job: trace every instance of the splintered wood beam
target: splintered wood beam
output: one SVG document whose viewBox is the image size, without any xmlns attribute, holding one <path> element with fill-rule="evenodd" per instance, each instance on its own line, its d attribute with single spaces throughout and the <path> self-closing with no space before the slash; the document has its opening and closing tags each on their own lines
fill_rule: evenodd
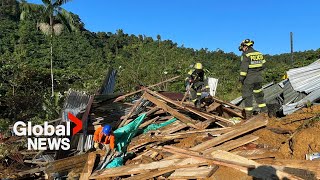
<svg viewBox="0 0 320 180">
<path fill-rule="evenodd" d="M 256 167 L 254 165 L 250 165 L 243 163 L 239 162 L 235 162 L 231 160 L 221 159 L 217 158 L 213 158 L 210 156 L 203 155 L 202 153 L 196 151 L 192 151 L 184 149 L 171 146 L 164 146 L 162 150 L 168 152 L 172 153 L 180 157 L 185 157 L 192 158 L 196 160 L 205 160 L 213 164 L 228 167 L 240 169 L 242 169 L 244 170 L 248 168 L 252 168 Z"/>
<path fill-rule="evenodd" d="M 111 177 L 117 177 L 121 176 L 139 174 L 143 173 L 144 174 L 154 170 L 174 169 L 189 167 L 193 167 L 201 165 L 208 165 L 209 163 L 205 160 L 199 160 L 191 158 L 183 158 L 185 159 L 181 159 L 163 160 L 159 161 L 145 164 L 135 164 L 124 166 L 114 168 L 104 169 L 93 173 L 90 177 L 90 179 L 97 179 Z"/>
<path fill-rule="evenodd" d="M 133 95 L 142 91 L 144 91 L 144 89 L 141 89 L 136 91 L 120 96 L 113 101 L 116 102 L 117 102 L 124 99 L 129 96 Z M 153 85 L 151 85 L 145 88 L 150 88 L 161 85 L 161 84 L 175 80 L 179 78 L 181 76 L 176 76 L 172 78 L 166 80 Z"/>
<path fill-rule="evenodd" d="M 239 117 L 243 119 L 245 118 L 242 114 L 242 112 L 238 112 L 232 109 L 226 107 L 222 107 L 222 110 L 226 112 Z"/>
<path fill-rule="evenodd" d="M 129 178 L 124 178 L 124 180 L 130 180 L 145 179 L 151 179 L 153 178 L 161 175 L 164 174 L 174 171 L 175 171 L 175 168 L 169 168 L 171 169 L 158 170 L 150 171 L 150 172 L 137 175 L 135 175 Z"/>
<path fill-rule="evenodd" d="M 180 135 L 195 134 L 206 133 L 217 134 L 221 134 L 232 131 L 234 129 L 230 127 L 225 127 L 227 128 L 219 128 L 209 129 L 199 130 L 187 131 L 179 133 L 174 133 L 170 135 Z"/>
<path fill-rule="evenodd" d="M 80 179 L 78 180 L 85 180 L 89 179 L 90 176 L 93 170 L 94 165 L 96 160 L 97 154 L 93 153 L 91 153 L 88 155 L 88 159 L 83 169 L 81 174 L 80 175 Z"/>
<path fill-rule="evenodd" d="M 189 150 L 196 151 L 203 151 L 210 148 L 218 145 L 237 137 L 264 126 L 267 125 L 268 121 L 267 120 L 262 113 L 259 115 L 254 117 L 249 120 L 245 123 L 233 129 L 233 130 L 222 135 L 214 138 L 210 140 L 205 141 L 189 149 Z M 167 158 L 176 158 L 180 156 L 174 155 Z"/>
<path fill-rule="evenodd" d="M 169 179 L 208 179 L 218 168 L 218 166 L 203 166 L 203 167 L 185 168 L 178 169 L 167 178 Z"/>
<path fill-rule="evenodd" d="M 251 131 L 267 125 L 268 122 L 266 118 L 261 114 L 257 116 L 256 116 L 248 121 L 246 122 L 248 123 L 243 124 L 239 127 L 235 128 L 234 130 L 224 134 L 220 136 L 204 142 L 191 148 L 191 150 L 199 151 L 204 150 L 209 148 L 220 144 L 227 141 L 244 134 Z"/>
<path fill-rule="evenodd" d="M 131 117 L 133 113 L 137 108 L 142 101 L 143 99 L 142 97 L 137 101 L 136 101 L 134 105 L 130 110 L 130 111 L 125 117 L 119 125 L 118 128 L 122 127 L 123 126 L 127 123 L 127 120 Z"/>
<path fill-rule="evenodd" d="M 148 120 L 140 125 L 139 128 L 141 129 L 153 123 L 159 119 L 161 118 L 158 116 L 152 119 Z"/>
<path fill-rule="evenodd" d="M 210 153 L 217 150 L 222 150 L 229 151 L 236 148 L 249 143 L 254 141 L 260 138 L 258 137 L 250 134 L 243 137 L 237 138 L 239 139 L 232 140 L 215 147 L 211 148 L 208 149 L 203 152 L 206 153 Z"/>
<path fill-rule="evenodd" d="M 221 107 L 221 104 L 216 102 L 214 102 L 206 108 L 206 111 L 209 112 L 216 110 L 220 105 Z"/>
<path fill-rule="evenodd" d="M 212 97 L 212 99 L 221 104 L 224 104 L 236 109 L 237 109 L 241 111 L 243 111 L 243 108 L 237 106 L 231 103 L 227 102 L 221 100 L 216 97 Z"/>
<path fill-rule="evenodd" d="M 172 108 L 164 103 L 158 100 L 158 99 L 146 92 L 145 92 L 143 96 L 143 97 L 147 99 L 151 102 L 153 103 L 160 108 L 161 108 L 170 114 L 175 117 L 179 120 L 186 124 L 186 125 L 196 129 L 200 129 L 200 127 L 196 126 L 192 119 L 180 113 L 176 110 Z"/>
<path fill-rule="evenodd" d="M 222 117 L 211 114 L 206 113 L 198 111 L 198 110 L 188 107 L 186 107 L 177 102 L 170 99 L 165 96 L 162 95 L 154 91 L 153 91 L 146 89 L 147 92 L 163 100 L 180 108 L 184 110 L 186 110 L 193 113 L 198 115 L 199 116 L 208 120 L 209 119 L 213 119 L 228 123 L 232 123 L 231 121 Z"/>
</svg>

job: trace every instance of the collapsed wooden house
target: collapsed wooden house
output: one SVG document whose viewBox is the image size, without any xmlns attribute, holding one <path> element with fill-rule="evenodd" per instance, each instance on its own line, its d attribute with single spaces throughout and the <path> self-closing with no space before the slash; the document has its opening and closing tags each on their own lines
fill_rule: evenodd
<svg viewBox="0 0 320 180">
<path fill-rule="evenodd" d="M 243 120 L 243 109 L 239 107 L 214 97 L 207 98 L 201 109 L 197 109 L 187 102 L 182 102 L 183 95 L 165 92 L 157 92 L 152 90 L 153 85 L 125 95 L 118 94 L 102 93 L 105 89 L 93 96 L 87 96 L 81 99 L 86 102 L 86 107 L 78 111 L 78 117 L 82 119 L 84 126 L 82 132 L 72 138 L 71 152 L 31 152 L 25 151 L 24 163 L 33 164 L 32 168 L 18 173 L 19 177 L 24 177 L 37 174 L 50 179 L 57 177 L 64 177 L 86 179 L 106 179 L 110 178 L 133 179 L 206 179 L 212 177 L 218 168 L 222 166 L 246 173 L 255 178 L 304 179 L 293 174 L 284 171 L 285 167 L 309 170 L 315 173 L 320 170 L 319 165 L 315 162 L 298 161 L 286 162 L 273 160 L 263 161 L 256 161 L 260 159 L 272 157 L 272 150 L 265 148 L 255 149 L 255 151 L 239 150 L 233 151 L 238 148 L 255 141 L 260 137 L 250 134 L 254 131 L 267 125 L 268 121 L 266 115 L 260 114 L 248 120 Z M 109 150 L 103 151 L 93 149 L 92 134 L 97 126 L 107 123 L 113 126 L 114 130 L 124 127 L 142 116 L 141 120 L 123 148 L 121 154 Z M 140 92 L 133 104 L 121 102 L 124 98 L 135 94 Z M 117 158 L 121 158 L 121 163 L 112 167 L 108 166 Z M 110 78 L 106 78 L 106 82 L 110 82 Z M 147 128 L 154 124 L 154 128 Z M 176 79 L 176 77 L 165 82 Z M 318 172 L 317 177 L 320 177 Z"/>
</svg>

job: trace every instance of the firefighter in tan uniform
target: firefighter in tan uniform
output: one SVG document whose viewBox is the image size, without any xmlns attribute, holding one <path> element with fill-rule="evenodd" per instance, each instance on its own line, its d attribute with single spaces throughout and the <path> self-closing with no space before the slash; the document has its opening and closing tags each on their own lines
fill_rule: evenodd
<svg viewBox="0 0 320 180">
<path fill-rule="evenodd" d="M 244 100 L 245 106 L 246 118 L 248 119 L 252 117 L 253 105 L 253 97 L 254 97 L 262 113 L 268 111 L 264 98 L 264 94 L 262 90 L 262 84 L 263 80 L 262 73 L 265 67 L 265 60 L 263 54 L 253 49 L 254 42 L 249 39 L 245 39 L 247 40 L 242 41 L 239 47 L 239 51 L 242 51 L 240 70 L 240 76 L 239 80 L 242 84 L 242 96 Z"/>
</svg>

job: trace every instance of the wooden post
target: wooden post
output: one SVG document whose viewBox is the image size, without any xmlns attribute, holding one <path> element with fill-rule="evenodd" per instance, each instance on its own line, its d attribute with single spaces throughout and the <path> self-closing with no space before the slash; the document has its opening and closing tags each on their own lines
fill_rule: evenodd
<svg viewBox="0 0 320 180">
<path fill-rule="evenodd" d="M 293 32 L 290 32 L 290 39 L 291 53 L 291 64 L 292 66 L 294 62 L 293 57 Z"/>
</svg>

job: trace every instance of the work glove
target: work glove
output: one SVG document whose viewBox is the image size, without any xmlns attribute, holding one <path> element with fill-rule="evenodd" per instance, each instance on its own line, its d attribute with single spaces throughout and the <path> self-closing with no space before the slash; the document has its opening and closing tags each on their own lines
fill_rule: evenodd
<svg viewBox="0 0 320 180">
<path fill-rule="evenodd" d="M 94 144 L 94 148 L 97 149 L 99 149 L 99 143 L 95 142 Z"/>
<path fill-rule="evenodd" d="M 241 84 L 244 84 L 245 77 L 244 76 L 240 76 L 239 78 L 239 82 L 241 82 Z"/>
</svg>

